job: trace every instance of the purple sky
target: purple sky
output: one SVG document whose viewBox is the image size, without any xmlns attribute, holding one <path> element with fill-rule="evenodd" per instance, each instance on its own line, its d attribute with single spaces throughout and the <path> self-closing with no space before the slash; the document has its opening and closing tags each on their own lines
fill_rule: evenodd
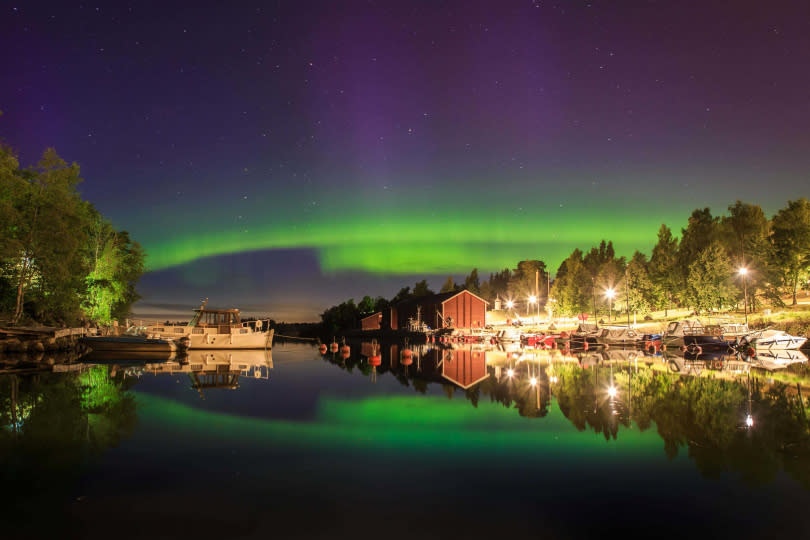
<svg viewBox="0 0 810 540">
<path fill-rule="evenodd" d="M 560 258 L 540 246 L 551 233 L 551 210 L 566 209 L 552 222 L 565 232 L 577 229 L 581 214 L 599 212 L 603 226 L 588 225 L 590 236 L 561 250 L 586 249 L 603 238 L 614 239 L 621 254 L 650 249 L 661 221 L 678 231 L 694 207 L 710 206 L 717 215 L 737 199 L 762 205 L 768 215 L 807 192 L 810 149 L 810 2 L 534 2 L 530 1 L 452 2 L 319 2 L 291 1 L 246 3 L 178 2 L 21 2 L 0 7 L 0 44 L 6 53 L 0 95 L 0 137 L 17 150 L 26 166 L 48 145 L 82 166 L 82 193 L 119 227 L 129 230 L 158 263 L 181 251 L 184 257 L 143 277 L 140 313 L 189 308 L 207 295 L 213 304 L 251 308 L 285 320 L 312 320 L 327 306 L 363 294 L 390 296 L 425 276 L 438 288 L 447 275 L 426 264 L 423 271 L 403 274 L 365 267 L 358 250 L 356 267 L 326 268 L 330 227 L 369 227 L 408 207 L 441 228 L 468 224 L 445 214 L 450 200 L 496 225 L 537 227 L 539 249 L 522 258 L 546 258 L 554 269 Z M 238 248 L 197 261 L 188 237 L 217 241 L 217 234 L 251 230 L 267 236 L 261 247 L 227 240 Z M 389 218 L 392 242 L 424 244 L 423 237 L 407 236 L 408 222 Z M 651 226 L 612 234 L 612 223 L 639 214 Z M 538 216 L 517 219 L 511 206 L 537 205 Z M 503 255 L 480 263 L 483 274 L 503 267 Z M 294 225 L 294 241 L 279 242 L 287 228 Z M 373 221 L 362 221 L 371 208 L 380 211 Z M 498 239 L 488 238 L 493 253 L 500 253 Z"/>
</svg>

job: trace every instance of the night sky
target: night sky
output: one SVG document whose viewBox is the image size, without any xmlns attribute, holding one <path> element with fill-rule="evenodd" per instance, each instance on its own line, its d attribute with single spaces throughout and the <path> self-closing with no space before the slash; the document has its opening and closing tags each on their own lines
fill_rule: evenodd
<svg viewBox="0 0 810 540">
<path fill-rule="evenodd" d="M 18 151 L 23 165 L 32 165 L 46 146 L 82 166 L 81 194 L 146 248 L 150 272 L 141 279 L 139 315 L 185 314 L 205 296 L 212 305 L 268 314 L 280 320 L 314 320 L 327 306 L 366 294 L 392 297 L 401 287 L 426 277 L 437 290 L 450 273 L 459 280 L 475 266 L 485 276 L 523 259 L 540 258 L 555 268 L 575 247 L 586 250 L 604 238 L 613 241 L 620 256 L 652 249 L 661 222 L 680 232 L 693 208 L 708 206 L 718 215 L 737 199 L 761 205 L 768 215 L 807 193 L 810 164 L 810 2 L 732 2 L 374 1 L 291 1 L 250 3 L 172 2 L 4 2 L 0 16 L 0 44 L 4 53 L 0 94 L 0 137 Z"/>
</svg>

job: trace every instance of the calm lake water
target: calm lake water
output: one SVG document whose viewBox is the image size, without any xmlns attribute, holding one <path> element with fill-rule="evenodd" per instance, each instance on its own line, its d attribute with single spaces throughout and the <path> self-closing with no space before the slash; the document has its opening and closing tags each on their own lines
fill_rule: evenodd
<svg viewBox="0 0 810 540">
<path fill-rule="evenodd" d="M 659 537 L 804 537 L 810 529 L 810 433 L 796 384 L 810 381 L 806 361 L 772 372 L 755 366 L 782 367 L 786 359 L 693 358 L 650 356 L 634 351 L 565 355 L 558 351 L 488 350 L 465 345 L 449 350 L 420 348 L 403 361 L 401 345 L 353 344 L 348 359 L 303 344 L 277 343 L 270 356 L 261 351 L 210 355 L 194 352 L 183 362 L 84 359 L 81 364 L 35 372 L 16 364 L 14 374 L 0 375 L 3 538 L 345 538 L 498 538 L 517 534 L 527 538 L 590 538 L 611 535 Z M 379 356 L 380 366 L 369 365 L 369 358 Z"/>
</svg>

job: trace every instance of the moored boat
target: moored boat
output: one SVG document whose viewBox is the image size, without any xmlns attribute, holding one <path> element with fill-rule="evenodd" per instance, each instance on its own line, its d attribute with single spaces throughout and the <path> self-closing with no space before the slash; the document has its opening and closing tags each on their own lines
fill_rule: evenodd
<svg viewBox="0 0 810 540">
<path fill-rule="evenodd" d="M 207 349 L 271 349 L 274 332 L 269 326 L 269 321 L 260 320 L 241 322 L 239 309 L 212 309 L 206 308 L 207 298 L 198 309 L 194 309 L 194 315 L 188 325 L 154 324 L 146 327 L 145 333 L 156 337 L 173 338 L 188 338 L 188 350 Z"/>
<path fill-rule="evenodd" d="M 635 346 L 643 342 L 644 336 L 633 329 L 628 327 L 610 327 L 612 328 L 603 327 L 596 337 L 596 341 L 604 345 L 617 346 Z"/>
<path fill-rule="evenodd" d="M 89 347 L 94 353 L 104 353 L 108 352 L 121 353 L 168 353 L 177 351 L 178 345 L 173 339 L 132 335 L 126 335 L 122 336 L 90 336 L 81 338 L 80 341 Z"/>
<path fill-rule="evenodd" d="M 743 346 L 749 346 L 758 349 L 783 349 L 790 350 L 799 349 L 807 341 L 807 337 L 795 336 L 791 335 L 784 331 L 771 329 L 765 329 L 747 335 L 740 340 Z"/>
<path fill-rule="evenodd" d="M 718 325 L 705 326 L 698 320 L 687 320 L 670 322 L 662 338 L 662 344 L 666 347 L 676 347 L 693 352 L 699 352 L 705 350 L 713 350 L 717 351 L 734 350 L 737 346 L 737 339 L 729 340 L 724 335 L 722 326 Z"/>
</svg>

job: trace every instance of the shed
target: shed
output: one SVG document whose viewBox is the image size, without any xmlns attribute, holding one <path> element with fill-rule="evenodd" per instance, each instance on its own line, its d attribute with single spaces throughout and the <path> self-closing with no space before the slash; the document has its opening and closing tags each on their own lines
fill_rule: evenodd
<svg viewBox="0 0 810 540">
<path fill-rule="evenodd" d="M 487 301 L 464 289 L 463 291 L 451 292 L 412 298 L 399 303 L 391 308 L 391 329 L 424 330 L 420 325 L 426 325 L 431 329 L 450 328 L 481 328 L 485 326 Z"/>
<path fill-rule="evenodd" d="M 378 312 L 361 319 L 361 330 L 380 330 L 383 317 L 382 312 Z"/>
</svg>

